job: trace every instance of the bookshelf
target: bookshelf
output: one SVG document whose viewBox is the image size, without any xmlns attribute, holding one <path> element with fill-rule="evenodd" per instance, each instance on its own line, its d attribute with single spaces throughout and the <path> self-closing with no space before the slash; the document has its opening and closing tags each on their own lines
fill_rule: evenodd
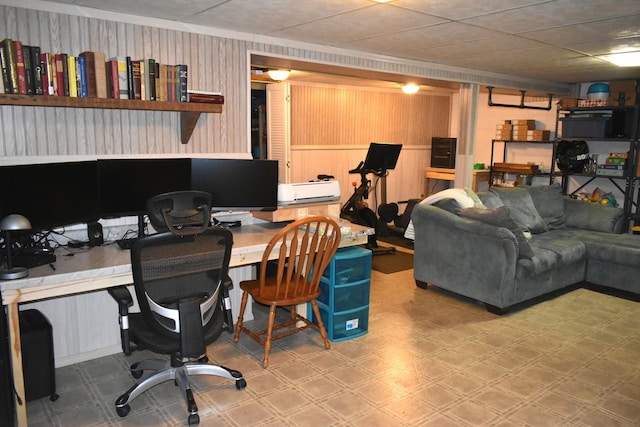
<svg viewBox="0 0 640 427">
<path fill-rule="evenodd" d="M 0 94 L 0 105 L 43 107 L 104 109 L 159 111 L 180 112 L 181 141 L 184 145 L 188 143 L 199 118 L 202 113 L 222 113 L 222 104 L 157 101 L 149 101 L 105 98 L 81 98 L 60 96 Z"/>
</svg>

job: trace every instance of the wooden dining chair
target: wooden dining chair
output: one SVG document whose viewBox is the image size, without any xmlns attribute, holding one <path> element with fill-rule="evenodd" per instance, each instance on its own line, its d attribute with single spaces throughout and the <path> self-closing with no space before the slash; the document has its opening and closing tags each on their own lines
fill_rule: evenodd
<svg viewBox="0 0 640 427">
<path fill-rule="evenodd" d="M 264 346 L 263 367 L 267 367 L 273 340 L 279 339 L 308 328 L 313 328 L 319 331 L 326 348 L 330 349 L 330 343 L 321 317 L 316 299 L 320 294 L 320 280 L 324 271 L 337 251 L 341 238 L 340 226 L 333 220 L 322 216 L 313 216 L 294 221 L 279 231 L 269 242 L 263 255 L 258 279 L 240 282 L 240 287 L 243 291 L 240 310 L 233 341 L 238 342 L 242 331 Z M 257 303 L 269 306 L 269 311 L 267 328 L 256 332 L 249 329 L 243 324 L 243 317 L 250 294 Z M 318 325 L 298 314 L 296 306 L 310 302 Z M 289 320 L 275 325 L 277 307 L 287 307 L 290 312 Z M 277 261 L 277 268 L 275 274 L 268 274 L 267 266 L 274 257 Z"/>
</svg>

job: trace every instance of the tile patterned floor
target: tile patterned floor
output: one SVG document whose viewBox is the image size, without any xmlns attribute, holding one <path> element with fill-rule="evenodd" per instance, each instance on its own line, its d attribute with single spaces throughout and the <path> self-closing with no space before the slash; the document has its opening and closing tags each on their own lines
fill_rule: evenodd
<svg viewBox="0 0 640 427">
<path fill-rule="evenodd" d="M 373 271 L 369 333 L 349 341 L 333 343 L 332 350 L 325 350 L 315 332 L 307 331 L 275 342 L 268 370 L 261 367 L 262 348 L 245 335 L 237 346 L 227 332 L 207 349 L 212 360 L 241 371 L 247 380 L 247 388 L 238 392 L 232 382 L 214 378 L 195 379 L 196 400 L 200 409 L 201 426 L 502 426 L 640 426 L 640 304 L 586 290 L 578 290 L 499 318 L 486 312 L 480 305 L 432 288 L 426 291 L 415 287 L 411 270 L 387 275 Z M 169 381 L 133 401 L 131 413 L 124 419 L 117 416 L 112 403 L 134 382 L 128 372 L 129 364 L 146 356 L 140 353 L 127 357 L 116 355 L 57 369 L 58 402 L 41 399 L 28 404 L 29 426 L 186 426 L 186 411 L 180 394 Z M 265 312 L 256 308 L 257 319 Z"/>
</svg>

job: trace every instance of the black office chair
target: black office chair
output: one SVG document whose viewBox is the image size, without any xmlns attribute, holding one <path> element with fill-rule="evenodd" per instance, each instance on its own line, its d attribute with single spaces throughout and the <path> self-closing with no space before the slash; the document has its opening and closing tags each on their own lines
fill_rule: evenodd
<svg viewBox="0 0 640 427">
<path fill-rule="evenodd" d="M 167 223 L 167 228 L 172 230 L 142 237 L 135 242 L 131 250 L 131 257 L 135 290 L 140 312 L 128 314 L 128 308 L 133 302 L 130 293 L 125 286 L 110 288 L 109 292 L 119 303 L 122 347 L 127 356 L 134 350 L 145 349 L 164 354 L 170 354 L 170 360 L 160 359 L 145 360 L 131 365 L 131 372 L 134 378 L 141 378 L 144 370 L 157 371 L 134 385 L 116 400 L 116 412 L 124 418 L 130 411 L 129 403 L 150 388 L 165 381 L 172 380 L 181 388 L 187 405 L 189 426 L 199 424 L 198 411 L 188 379 L 190 375 L 214 375 L 234 380 L 237 390 L 246 387 L 246 382 L 241 373 L 228 368 L 207 363 L 206 345 L 218 338 L 225 326 L 228 331 L 233 331 L 228 293 L 231 281 L 228 277 L 228 268 L 233 241 L 232 235 L 228 230 L 216 227 L 203 227 L 193 223 L 186 228 Z M 208 216 L 209 208 L 203 204 L 202 209 Z"/>
</svg>

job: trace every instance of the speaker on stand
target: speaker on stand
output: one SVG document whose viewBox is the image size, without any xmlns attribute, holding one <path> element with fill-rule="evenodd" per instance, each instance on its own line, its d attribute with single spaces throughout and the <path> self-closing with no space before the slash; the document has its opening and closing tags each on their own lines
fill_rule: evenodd
<svg viewBox="0 0 640 427">
<path fill-rule="evenodd" d="M 103 228 L 99 222 L 87 223 L 87 230 L 89 242 L 89 247 L 100 246 L 104 244 Z"/>
</svg>

